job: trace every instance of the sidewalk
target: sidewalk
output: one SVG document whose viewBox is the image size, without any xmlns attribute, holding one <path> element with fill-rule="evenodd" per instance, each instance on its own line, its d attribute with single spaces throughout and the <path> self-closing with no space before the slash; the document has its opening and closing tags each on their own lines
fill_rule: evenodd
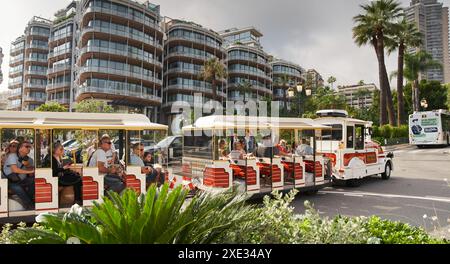
<svg viewBox="0 0 450 264">
<path fill-rule="evenodd" d="M 382 147 L 387 151 L 392 151 L 406 149 L 411 147 L 411 145 L 407 144 L 400 144 L 398 145 L 386 146 Z"/>
</svg>

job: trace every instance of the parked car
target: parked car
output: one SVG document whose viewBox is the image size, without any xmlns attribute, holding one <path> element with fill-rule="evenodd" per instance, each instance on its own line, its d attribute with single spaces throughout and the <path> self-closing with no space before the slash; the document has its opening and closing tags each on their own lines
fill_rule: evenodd
<svg viewBox="0 0 450 264">
<path fill-rule="evenodd" d="M 176 162 L 181 161 L 182 158 L 183 138 L 182 136 L 169 136 L 161 141 L 157 144 L 153 146 L 150 146 L 144 147 L 145 152 L 149 152 L 153 154 L 158 153 L 162 155 L 168 163 Z"/>
</svg>

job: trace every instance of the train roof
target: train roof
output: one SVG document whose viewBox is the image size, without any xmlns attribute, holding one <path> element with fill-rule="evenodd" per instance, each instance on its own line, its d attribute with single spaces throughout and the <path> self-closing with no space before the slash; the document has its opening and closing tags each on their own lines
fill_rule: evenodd
<svg viewBox="0 0 450 264">
<path fill-rule="evenodd" d="M 286 118 L 241 116 L 229 116 L 213 115 L 215 116 L 202 117 L 197 120 L 194 125 L 184 127 L 183 130 L 208 129 L 256 129 L 269 129 L 273 128 L 286 129 L 331 129 L 331 127 L 323 125 L 311 119 L 303 118 Z"/>
<path fill-rule="evenodd" d="M 32 112 L 4 111 L 0 111 L 0 127 L 5 128 L 29 128 L 52 129 L 105 129 L 141 130 L 168 130 L 167 126 L 150 122 L 150 121 L 145 115 L 137 114 L 115 114 L 93 113 L 50 112 Z"/>
</svg>

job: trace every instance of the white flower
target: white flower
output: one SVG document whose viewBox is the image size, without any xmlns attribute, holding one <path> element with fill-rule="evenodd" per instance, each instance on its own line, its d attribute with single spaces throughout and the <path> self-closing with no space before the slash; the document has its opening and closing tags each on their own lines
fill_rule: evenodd
<svg viewBox="0 0 450 264">
<path fill-rule="evenodd" d="M 83 208 L 77 204 L 76 204 L 72 206 L 69 212 L 69 214 L 75 214 L 80 216 L 82 213 Z"/>
<path fill-rule="evenodd" d="M 423 219 L 426 219 L 428 217 L 425 213 L 423 216 Z"/>
<path fill-rule="evenodd" d="M 45 215 L 46 214 L 43 213 L 39 214 L 39 215 L 35 217 L 35 222 L 37 223 L 41 223 L 45 222 Z"/>
<path fill-rule="evenodd" d="M 437 221 L 438 219 L 438 217 L 437 216 L 433 216 L 432 218 L 431 216 L 432 221 Z"/>
<path fill-rule="evenodd" d="M 81 242 L 78 238 L 74 237 L 70 237 L 66 242 L 66 244 L 81 244 Z"/>
</svg>

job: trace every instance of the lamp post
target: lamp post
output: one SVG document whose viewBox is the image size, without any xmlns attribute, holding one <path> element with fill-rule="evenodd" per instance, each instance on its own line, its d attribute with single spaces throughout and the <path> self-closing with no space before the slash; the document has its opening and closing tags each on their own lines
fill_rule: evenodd
<svg viewBox="0 0 450 264">
<path fill-rule="evenodd" d="M 297 94 L 297 108 L 298 106 L 297 112 L 298 118 L 299 116 L 300 118 L 304 111 L 303 107 L 304 107 L 303 97 L 303 92 L 304 90 L 307 97 L 311 96 L 312 92 L 309 88 L 305 90 L 302 84 L 303 83 L 299 83 L 294 87 L 290 87 L 288 90 L 288 96 L 290 99 L 291 101 Z"/>
</svg>

